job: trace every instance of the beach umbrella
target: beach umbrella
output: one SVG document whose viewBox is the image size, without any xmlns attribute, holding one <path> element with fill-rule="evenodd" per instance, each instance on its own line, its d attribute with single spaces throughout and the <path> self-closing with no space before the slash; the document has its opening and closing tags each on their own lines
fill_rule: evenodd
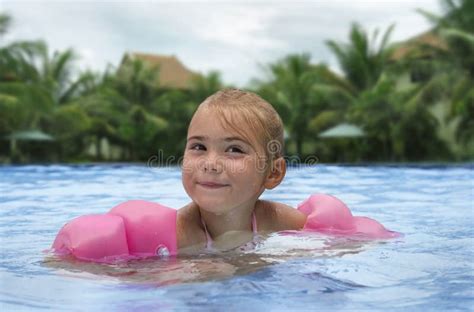
<svg viewBox="0 0 474 312">
<path fill-rule="evenodd" d="M 342 123 L 340 124 L 335 126 L 322 132 L 318 135 L 318 137 L 323 138 L 350 138 L 363 137 L 366 135 L 364 131 L 359 127 L 355 125 L 347 123 Z"/>
<path fill-rule="evenodd" d="M 10 140 L 10 147 L 11 145 L 10 151 L 13 152 L 16 148 L 16 141 L 54 141 L 55 139 L 50 135 L 38 130 L 31 130 L 27 131 L 18 131 L 11 134 L 5 137 L 6 139 Z"/>
<path fill-rule="evenodd" d="M 52 136 L 38 130 L 32 130 L 28 131 L 18 131 L 6 136 L 6 138 L 11 140 L 36 141 L 53 141 L 54 139 Z"/>
</svg>

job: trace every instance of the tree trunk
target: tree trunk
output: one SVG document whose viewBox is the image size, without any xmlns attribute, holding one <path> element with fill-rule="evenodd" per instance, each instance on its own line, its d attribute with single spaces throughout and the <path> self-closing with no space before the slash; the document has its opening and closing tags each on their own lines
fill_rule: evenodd
<svg viewBox="0 0 474 312">
<path fill-rule="evenodd" d="M 302 153 L 303 145 L 303 137 L 302 135 L 298 135 L 296 139 L 296 142 L 297 156 L 301 158 L 303 157 Z"/>
<path fill-rule="evenodd" d="M 101 143 L 101 139 L 98 135 L 96 138 L 96 159 L 98 160 L 102 160 L 102 152 Z"/>
</svg>

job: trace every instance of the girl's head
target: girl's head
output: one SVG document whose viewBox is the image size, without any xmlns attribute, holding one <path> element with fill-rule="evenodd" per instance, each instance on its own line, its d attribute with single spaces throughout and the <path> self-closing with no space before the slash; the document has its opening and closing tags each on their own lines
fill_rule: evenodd
<svg viewBox="0 0 474 312">
<path fill-rule="evenodd" d="M 282 120 L 273 107 L 266 101 L 254 93 L 231 88 L 220 91 L 210 96 L 199 106 L 198 110 L 203 109 L 211 110 L 216 113 L 223 127 L 231 131 L 238 133 L 244 137 L 249 141 L 263 148 L 265 152 L 265 156 L 270 161 L 283 156 L 284 138 L 283 136 L 284 132 Z"/>
<path fill-rule="evenodd" d="M 283 127 L 281 119 L 271 105 L 256 94 L 235 89 L 227 89 L 218 92 L 208 98 L 199 106 L 192 119 L 189 126 L 183 165 L 183 184 L 188 194 L 201 208 L 217 213 L 222 213 L 238 206 L 250 206 L 260 195 L 264 190 L 273 188 L 279 184 L 285 175 L 286 168 L 283 156 Z"/>
</svg>

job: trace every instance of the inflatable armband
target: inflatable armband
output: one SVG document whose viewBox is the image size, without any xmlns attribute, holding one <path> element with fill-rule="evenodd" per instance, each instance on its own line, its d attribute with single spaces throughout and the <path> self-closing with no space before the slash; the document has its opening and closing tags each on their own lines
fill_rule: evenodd
<svg viewBox="0 0 474 312">
<path fill-rule="evenodd" d="M 79 217 L 66 224 L 59 232 L 52 247 L 57 254 L 73 254 L 77 259 L 99 262 L 108 262 L 153 256 L 177 255 L 176 225 L 177 211 L 159 204 L 140 200 L 126 201 L 111 209 L 107 214 L 99 215 L 88 215 Z"/>
<path fill-rule="evenodd" d="M 79 217 L 66 224 L 59 232 L 52 247 L 57 254 L 71 254 L 79 259 L 98 262 L 109 262 L 154 256 L 161 256 L 176 255 L 178 247 L 176 230 L 177 210 L 155 203 L 139 200 L 125 202 L 111 209 L 108 213 L 100 215 L 88 215 Z M 373 239 L 397 238 L 400 234 L 386 229 L 378 222 L 372 219 L 364 217 L 354 217 L 345 204 L 333 196 L 322 194 L 314 194 L 296 208 L 306 215 L 307 219 L 302 231 L 312 231 L 330 234 L 347 235 L 355 235 Z"/>
<path fill-rule="evenodd" d="M 352 235 L 356 235 L 374 239 L 383 239 L 397 237 L 401 234 L 385 229 L 383 225 L 372 219 L 365 217 L 354 217 L 348 207 L 340 200 L 330 195 L 322 194 L 314 194 L 299 205 L 297 209 L 306 215 L 307 219 L 302 231 L 314 231 L 329 234 Z"/>
</svg>

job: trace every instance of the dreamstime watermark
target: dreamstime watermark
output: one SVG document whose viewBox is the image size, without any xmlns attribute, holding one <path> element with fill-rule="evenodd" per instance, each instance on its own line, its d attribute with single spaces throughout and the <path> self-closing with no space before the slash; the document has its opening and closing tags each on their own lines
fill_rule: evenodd
<svg viewBox="0 0 474 312">
<path fill-rule="evenodd" d="M 282 154 L 283 147 L 281 143 L 277 140 L 272 140 L 267 143 L 266 148 L 267 154 L 274 155 L 278 155 Z"/>
<path fill-rule="evenodd" d="M 201 169 L 201 170 L 218 171 L 224 170 L 234 173 L 239 173 L 247 171 L 251 166 L 258 172 L 265 172 L 270 164 L 269 157 L 260 155 L 255 158 L 247 158 L 239 162 L 234 158 L 226 156 L 218 156 L 211 158 L 202 157 L 196 160 L 191 157 L 188 160 L 184 155 L 179 157 L 173 156 L 165 156 L 164 151 L 160 149 L 157 154 L 150 156 L 147 161 L 147 167 L 153 169 L 167 167 L 172 167 L 179 166 L 183 171 Z M 272 141 L 267 144 L 269 154 L 271 158 L 281 157 L 285 160 L 287 167 L 298 168 L 303 168 L 309 166 L 313 166 L 319 163 L 319 157 L 312 155 L 302 158 L 296 155 L 288 156 L 280 156 L 282 147 L 280 143 L 276 141 Z"/>
</svg>

